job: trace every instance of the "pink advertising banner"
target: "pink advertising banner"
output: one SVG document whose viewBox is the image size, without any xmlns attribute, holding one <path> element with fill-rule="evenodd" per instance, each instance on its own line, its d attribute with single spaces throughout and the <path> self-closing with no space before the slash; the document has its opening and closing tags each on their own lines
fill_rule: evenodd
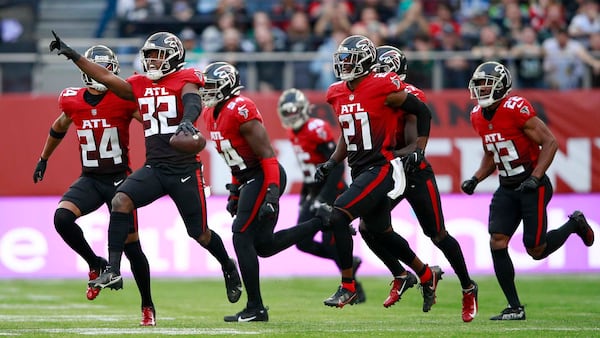
<svg viewBox="0 0 600 338">
<path fill-rule="evenodd" d="M 0 279 L 27 278 L 81 278 L 87 275 L 87 265 L 61 239 L 54 230 L 53 219 L 54 209 L 59 201 L 59 197 L 0 197 Z M 163 198 L 139 210 L 141 243 L 149 259 L 152 275 L 156 277 L 220 277 L 221 273 L 218 262 L 186 234 L 183 223 L 171 199 Z M 494 274 L 488 242 L 487 223 L 490 194 L 476 194 L 472 196 L 449 194 L 442 196 L 446 225 L 450 233 L 461 243 L 468 266 L 472 274 Z M 536 261 L 528 256 L 523 246 L 521 227 L 511 242 L 510 251 L 517 273 L 556 273 L 589 272 L 600 273 L 600 245 L 596 244 L 590 248 L 585 247 L 576 235 L 570 236 L 565 245 L 545 260 Z M 261 259 L 261 275 L 281 277 L 296 276 L 338 276 L 337 268 L 333 262 L 311 256 L 292 247 L 272 257 Z M 404 201 L 392 212 L 394 229 L 407 239 L 415 252 L 425 261 L 432 265 L 437 264 L 450 274 L 452 270 L 444 256 L 422 232 L 408 204 Z M 558 228 L 567 220 L 567 216 L 577 209 L 582 210 L 596 233 L 600 235 L 600 194 L 557 194 L 550 203 L 548 210 L 548 230 Z M 105 207 L 78 220 L 91 246 L 98 254 L 105 255 L 109 214 Z M 231 232 L 231 217 L 225 209 L 226 197 L 214 196 L 208 199 L 209 224 L 222 238 L 229 253 L 234 256 Z M 354 253 L 364 261 L 359 271 L 363 275 L 389 275 L 385 267 L 370 251 L 358 235 L 354 237 Z M 277 229 L 283 229 L 295 224 L 298 206 L 298 195 L 285 195 L 281 201 L 281 214 Z M 126 276 L 130 276 L 129 265 L 124 257 L 122 272 Z"/>
</svg>

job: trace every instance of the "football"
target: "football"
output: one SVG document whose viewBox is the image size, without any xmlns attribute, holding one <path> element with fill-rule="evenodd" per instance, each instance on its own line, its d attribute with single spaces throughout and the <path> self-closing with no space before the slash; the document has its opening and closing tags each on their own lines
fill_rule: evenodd
<svg viewBox="0 0 600 338">
<path fill-rule="evenodd" d="M 180 152 L 190 154 L 195 154 L 201 151 L 205 148 L 206 144 L 206 138 L 199 132 L 193 135 L 180 132 L 181 133 L 172 135 L 169 141 L 170 145 L 175 149 Z"/>
</svg>

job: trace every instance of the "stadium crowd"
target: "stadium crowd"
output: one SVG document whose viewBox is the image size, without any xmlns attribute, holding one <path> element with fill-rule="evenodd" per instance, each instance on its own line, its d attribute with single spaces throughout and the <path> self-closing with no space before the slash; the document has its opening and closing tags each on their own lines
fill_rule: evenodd
<svg viewBox="0 0 600 338">
<path fill-rule="evenodd" d="M 509 64 L 516 76 L 516 87 L 566 90 L 581 88 L 586 74 L 591 72 L 591 87 L 600 87 L 600 61 L 592 56 L 600 51 L 600 18 L 598 0 L 446 0 L 325 0 L 321 1 L 299 0 L 268 1 L 256 0 L 117 0 L 116 13 L 122 37 L 144 36 L 155 30 L 157 25 L 170 28 L 186 42 L 189 54 L 187 61 L 204 65 L 213 60 L 204 60 L 202 53 L 221 52 L 316 52 L 325 56 L 310 62 L 295 62 L 295 88 L 324 90 L 335 80 L 332 73 L 330 55 L 344 37 L 357 33 L 367 36 L 377 45 L 393 45 L 407 52 L 417 52 L 421 55 L 431 51 L 456 52 L 443 60 L 443 88 L 464 88 L 475 66 L 484 61 L 493 60 Z M 282 62 L 260 62 L 258 69 L 259 90 L 283 90 L 280 71 Z M 432 88 L 433 60 L 425 58 L 413 59 L 409 58 L 410 77 L 415 85 L 425 89 Z M 243 80 L 246 65 L 238 60 L 227 60 L 239 68 Z"/>
</svg>

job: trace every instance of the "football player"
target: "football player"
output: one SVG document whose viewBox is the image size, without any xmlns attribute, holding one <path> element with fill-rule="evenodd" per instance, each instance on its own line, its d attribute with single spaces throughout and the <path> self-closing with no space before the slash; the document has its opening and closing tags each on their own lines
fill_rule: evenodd
<svg viewBox="0 0 600 338">
<path fill-rule="evenodd" d="M 476 68 L 469 83 L 470 97 L 478 102 L 470 114 L 471 125 L 481 138 L 484 154 L 479 167 L 470 179 L 464 181 L 460 187 L 466 194 L 471 195 L 479 183 L 497 170 L 499 175 L 499 186 L 493 195 L 490 207 L 488 230 L 490 234 L 490 245 L 495 273 L 500 286 L 509 304 L 499 315 L 491 317 L 490 320 L 526 320 L 524 307 L 518 296 L 515 283 L 515 271 L 507 246 L 522 220 L 523 224 L 523 243 L 528 254 L 535 260 L 544 259 L 562 246 L 571 234 L 576 233 L 588 247 L 594 243 L 594 233 L 581 211 L 574 211 L 567 222 L 559 228 L 547 232 L 547 206 L 553 194 L 553 187 L 546 173 L 553 160 L 558 147 L 557 141 L 547 126 L 537 115 L 533 107 L 526 98 L 509 94 L 512 87 L 512 78 L 508 68 L 497 62 L 484 62 Z"/>
<path fill-rule="evenodd" d="M 54 214 L 55 229 L 66 243 L 89 264 L 89 280 L 95 280 L 105 270 L 108 263 L 105 259 L 96 255 L 85 238 L 81 228 L 76 223 L 77 219 L 98 209 L 104 204 L 110 209 L 112 199 L 117 189 L 131 172 L 129 154 L 129 126 L 132 119 L 142 120 L 135 103 L 120 98 L 102 84 L 82 73 L 84 88 L 69 87 L 63 90 L 59 97 L 60 114 L 51 127 L 33 176 L 34 183 L 43 180 L 48 161 L 54 151 L 59 145 L 71 125 L 75 125 L 81 151 L 82 174 L 70 187 L 62 197 Z M 142 317 L 141 326 L 151 326 L 155 324 L 153 310 L 154 306 L 151 295 L 149 264 L 139 242 L 136 210 L 126 214 L 129 224 L 123 252 L 130 261 L 133 274 L 141 296 Z M 89 48 L 84 54 L 84 58 L 106 69 L 115 76 L 119 74 L 120 66 L 115 54 L 108 46 L 96 45 Z M 86 295 L 89 300 L 95 299 L 102 288 L 94 286 L 88 286 Z"/>
<path fill-rule="evenodd" d="M 405 199 L 409 202 L 424 232 L 443 253 L 459 278 L 462 287 L 463 297 L 462 319 L 466 322 L 472 321 L 476 315 L 478 307 L 477 298 L 478 291 L 477 284 L 470 278 L 461 248 L 457 240 L 448 233 L 445 227 L 439 192 L 432 167 L 424 156 L 422 161 L 410 172 L 406 173 L 407 177 L 406 189 L 402 195 L 392 201 L 392 209 Z M 374 246 L 374 252 L 385 262 L 395 278 L 393 282 L 389 297 L 384 301 L 384 307 L 389 307 L 399 300 L 403 292 L 415 284 L 416 280 L 412 274 L 405 270 L 399 262 L 386 256 L 391 256 L 388 252 Z M 379 46 L 377 50 L 377 62 L 374 70 L 379 73 L 393 72 L 404 82 L 407 74 L 407 60 L 405 54 L 397 48 L 392 46 Z M 416 139 L 416 116 L 402 113 L 398 117 L 398 127 L 396 131 L 396 137 L 395 156 L 403 158 L 414 151 Z M 414 95 L 422 101 L 426 103 L 426 96 L 422 90 L 412 85 L 406 83 L 405 91 Z M 362 223 L 359 227 L 362 237 L 369 246 L 373 240 L 371 235 Z"/>
<path fill-rule="evenodd" d="M 279 199 L 286 187 L 286 173 L 278 161 L 263 122 L 263 118 L 253 101 L 240 93 L 242 86 L 237 68 L 227 62 L 215 62 L 208 65 L 204 71 L 205 84 L 200 91 L 204 108 L 202 116 L 217 150 L 231 169 L 232 181 L 227 186 L 230 193 L 226 209 L 235 217 L 232 225 L 233 241 L 248 299 L 245 309 L 235 314 L 223 317 L 226 322 L 268 321 L 268 313 L 261 296 L 258 257 L 269 257 L 305 239 L 313 237 L 322 228 L 331 211 L 325 206 L 320 207 L 315 218 L 288 229 L 274 232 L 279 213 Z"/>
<path fill-rule="evenodd" d="M 399 166 L 391 163 L 394 159 L 395 133 L 399 111 L 417 115 L 417 134 L 415 150 L 407 157 L 406 166 L 417 166 L 422 162 L 424 149 L 429 136 L 431 112 L 425 104 L 413 95 L 404 90 L 406 86 L 394 73 L 376 73 L 371 71 L 376 61 L 376 50 L 372 41 L 365 36 L 354 35 L 343 39 L 333 56 L 334 74 L 342 80 L 331 85 L 327 92 L 327 100 L 336 114 L 342 133 L 335 150 L 328 160 L 318 166 L 315 175 L 316 181 L 323 181 L 336 165 L 347 158 L 352 178 L 349 188 L 336 198 L 330 221 L 342 270 L 341 283 L 336 292 L 323 302 L 328 306 L 342 307 L 353 302 L 357 296 L 352 264 L 353 241 L 348 226 L 353 219 L 360 217 L 366 228 L 373 236 L 373 244 L 387 249 L 393 256 L 409 265 L 418 275 L 423 288 L 424 310 L 428 311 L 435 301 L 435 291 L 442 272 L 438 267 L 430 267 L 422 262 L 410 248 L 408 242 L 393 230 L 391 223 L 391 207 L 388 192 L 397 192 L 395 176 L 399 178 L 399 173 L 392 173 Z"/>
<path fill-rule="evenodd" d="M 278 100 L 278 114 L 283 127 L 287 130 L 288 137 L 292 144 L 298 163 L 303 175 L 303 182 L 300 197 L 300 209 L 298 217 L 298 223 L 306 221 L 314 217 L 318 208 L 322 204 L 332 205 L 337 195 L 347 188 L 344 178 L 345 165 L 341 163 L 334 168 L 325 182 L 319 183 L 315 182 L 314 175 L 317 165 L 327 160 L 335 148 L 335 139 L 330 125 L 324 120 L 309 116 L 309 108 L 310 104 L 303 92 L 295 88 L 283 91 Z M 295 246 L 302 251 L 320 257 L 333 260 L 340 269 L 335 249 L 333 236 L 331 231 L 324 231 L 321 241 L 315 241 L 313 237 L 299 242 Z M 355 304 L 366 302 L 366 296 L 362 284 L 356 281 L 357 295 Z M 353 271 L 355 275 L 362 261 L 356 255 L 353 259 Z"/>
<path fill-rule="evenodd" d="M 148 37 L 140 51 L 144 74 L 137 74 L 123 80 L 106 69 L 84 58 L 66 44 L 53 32 L 55 38 L 50 44 L 50 51 L 57 50 L 59 55 L 63 55 L 74 62 L 83 72 L 106 87 L 120 97 L 136 103 L 144 121 L 146 160 L 144 166 L 133 173 L 120 185 L 113 200 L 108 233 L 109 263 L 107 270 L 88 284 L 93 287 L 120 289 L 123 285 L 120 269 L 121 257 L 126 236 L 131 222 L 128 216 L 134 208 L 141 208 L 168 194 L 176 205 L 183 220 L 189 236 L 212 254 L 221 265 L 225 281 L 228 300 L 233 303 L 238 301 L 242 291 L 240 279 L 235 262 L 228 254 L 219 235 L 208 227 L 202 165 L 197 154 L 180 153 L 169 145 L 171 135 L 178 133 L 195 134 L 197 130 L 194 125 L 200 113 L 202 105 L 198 90 L 204 83 L 202 75 L 193 69 L 184 69 L 185 51 L 179 38 L 170 32 L 157 32 Z"/>
</svg>

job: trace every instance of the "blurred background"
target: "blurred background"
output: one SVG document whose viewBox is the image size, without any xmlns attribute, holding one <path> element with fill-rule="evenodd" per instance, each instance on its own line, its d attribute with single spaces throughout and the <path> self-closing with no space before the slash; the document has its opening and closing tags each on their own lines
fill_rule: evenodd
<svg viewBox="0 0 600 338">
<path fill-rule="evenodd" d="M 487 215 L 490 194 L 498 184 L 495 175 L 479 185 L 475 197 L 462 196 L 459 186 L 479 165 L 481 146 L 468 121 L 472 105 L 466 85 L 476 65 L 489 59 L 506 63 L 514 78 L 513 93 L 526 97 L 559 140 L 559 151 L 548 173 L 556 190 L 549 208 L 549 229 L 560 226 L 574 209 L 581 209 L 598 234 L 600 218 L 600 132 L 596 121 L 600 120 L 600 21 L 599 2 L 592 0 L 419 0 L 325 0 L 321 1 L 217 0 L 0 0 L 0 116 L 3 122 L 0 139 L 0 278 L 82 277 L 88 268 L 69 250 L 54 231 L 52 216 L 60 197 L 80 173 L 78 142 L 71 130 L 50 160 L 44 181 L 34 186 L 31 177 L 52 121 L 59 115 L 57 96 L 64 87 L 82 87 L 81 74 L 69 60 L 48 52 L 52 29 L 81 54 L 93 44 L 105 44 L 117 52 L 123 78 L 141 70 L 137 53 L 147 36 L 159 30 L 176 33 L 185 44 L 187 66 L 201 68 L 215 60 L 229 61 L 239 68 L 246 95 L 257 101 L 279 159 L 288 172 L 288 184 L 278 228 L 295 224 L 301 178 L 291 146 L 277 116 L 276 105 L 280 91 L 293 87 L 305 90 L 313 106 L 312 113 L 335 125 L 334 116 L 324 97 L 326 88 L 334 81 L 331 57 L 340 41 L 350 34 L 368 35 L 377 45 L 390 44 L 402 49 L 409 60 L 407 82 L 424 90 L 434 115 L 427 155 L 435 170 L 449 231 L 461 242 L 469 268 L 475 273 L 493 274 L 488 246 Z M 142 245 L 151 259 L 152 274 L 171 276 L 220 276 L 219 266 L 201 250 L 190 244 L 172 201 L 163 198 L 140 211 Z M 536 273 L 600 272 L 600 246 L 586 248 L 574 237 L 554 255 L 545 261 L 532 261 L 520 245 L 513 245 L 516 270 Z M 213 193 L 209 200 L 209 225 L 221 235 L 232 254 L 230 229 L 231 219 L 225 209 L 229 171 L 211 146 L 202 153 L 206 177 Z M 271 258 L 264 269 L 266 275 L 336 275 L 335 265 L 291 249 Z M 396 230 L 405 236 L 422 258 L 452 270 L 423 234 L 405 201 L 392 214 Z M 97 253 L 105 252 L 108 211 L 102 209 L 78 220 Z M 365 262 L 361 268 L 364 274 L 385 275 L 386 270 L 357 237 L 354 250 Z M 132 168 L 144 164 L 143 130 L 135 122 L 131 127 Z M 520 243 L 519 233 L 512 241 Z"/>
</svg>

